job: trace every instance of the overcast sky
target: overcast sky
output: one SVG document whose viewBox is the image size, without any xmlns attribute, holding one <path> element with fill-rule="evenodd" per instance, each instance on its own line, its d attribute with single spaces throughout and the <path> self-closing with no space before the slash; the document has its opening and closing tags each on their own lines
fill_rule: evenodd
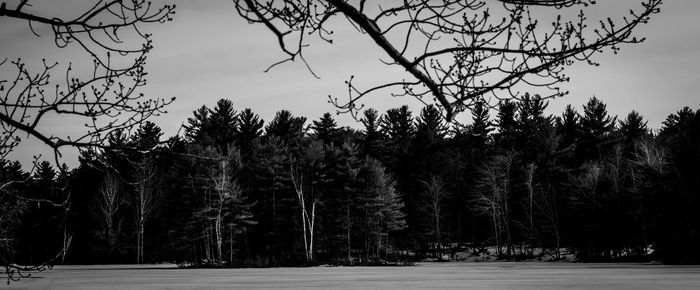
<svg viewBox="0 0 700 290">
<path fill-rule="evenodd" d="M 375 84 L 393 75 L 397 69 L 386 67 L 377 60 L 386 58 L 369 39 L 359 34 L 344 21 L 334 24 L 334 44 L 316 44 L 305 53 L 310 64 L 321 79 L 315 79 L 300 62 L 280 65 L 268 73 L 262 73 L 269 65 L 283 58 L 272 34 L 263 27 L 249 25 L 238 16 L 231 0 L 189 1 L 177 1 L 177 12 L 173 22 L 146 27 L 153 35 L 155 48 L 147 60 L 148 86 L 142 90 L 146 95 L 167 98 L 174 96 L 178 99 L 168 108 L 169 114 L 153 119 L 171 136 L 198 106 L 213 106 L 219 98 L 230 98 L 239 109 L 250 107 L 268 122 L 279 109 L 287 109 L 312 120 L 327 112 L 336 112 L 327 101 L 328 94 L 343 97 L 346 93 L 344 81 L 355 74 L 358 84 Z M 637 35 L 647 37 L 647 41 L 641 44 L 624 47 L 618 55 L 607 54 L 596 57 L 601 67 L 578 65 L 567 69 L 572 81 L 562 86 L 571 93 L 563 98 L 550 101 L 550 113 L 559 114 L 567 103 L 579 109 L 593 95 L 605 101 L 611 114 L 623 116 L 633 110 L 640 112 L 653 128 L 659 128 L 667 115 L 687 106 L 698 108 L 700 101 L 696 88 L 700 81 L 700 30 L 696 18 L 700 8 L 700 0 L 667 0 L 662 7 L 662 12 L 652 18 L 651 22 L 639 28 Z M 54 59 L 59 61 L 74 57 L 83 52 L 76 49 L 56 49 L 48 32 L 41 38 L 32 35 L 25 22 L 11 22 L 0 18 L 0 58 L 28 57 Z M 50 155 L 46 147 L 36 142 L 23 142 L 10 157 L 27 163 L 31 156 L 39 154 Z M 415 101 L 390 97 L 387 93 L 373 96 L 364 103 L 381 111 Z M 591 18 L 638 7 L 639 1 L 608 1 L 596 10 Z M 58 120 L 42 124 L 48 131 L 65 133 L 81 129 Z M 358 126 L 348 115 L 335 116 L 341 125 Z M 73 166 L 77 165 L 75 154 L 67 149 L 63 162 Z"/>
</svg>

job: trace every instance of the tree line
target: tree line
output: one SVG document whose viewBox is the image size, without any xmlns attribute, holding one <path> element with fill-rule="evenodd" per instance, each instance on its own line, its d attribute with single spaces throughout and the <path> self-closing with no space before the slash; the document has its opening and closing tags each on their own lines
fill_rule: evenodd
<svg viewBox="0 0 700 290">
<path fill-rule="evenodd" d="M 446 123 L 440 110 L 430 104 L 414 114 L 406 105 L 381 113 L 373 109 L 363 111 L 360 130 L 338 126 L 329 112 L 313 122 L 282 109 L 267 123 L 249 108 L 238 111 L 229 99 L 221 99 L 211 108 L 202 105 L 186 122 L 183 134 L 166 138 L 157 124 L 147 121 L 133 132 L 117 131 L 109 136 L 109 147 L 82 151 L 77 169 L 41 161 L 28 173 L 18 163 L 3 159 L 0 165 L 3 193 L 0 197 L 0 258 L 4 264 L 75 263 L 136 263 L 169 261 L 198 266 L 287 266 L 320 263 L 365 264 L 429 257 L 448 260 L 457 252 L 479 253 L 490 247 L 503 259 L 534 258 L 545 254 L 556 260 L 567 251 L 583 261 L 661 260 L 668 263 L 695 263 L 700 261 L 700 211 L 695 210 L 700 206 L 700 110 L 685 108 L 667 117 L 659 131 L 652 131 L 641 115 L 634 111 L 619 119 L 608 114 L 605 103 L 593 97 L 578 111 L 570 105 L 559 115 L 546 115 L 547 102 L 537 95 L 527 95 L 519 101 L 501 101 L 494 109 L 483 103 L 475 104 L 470 125 Z"/>
</svg>

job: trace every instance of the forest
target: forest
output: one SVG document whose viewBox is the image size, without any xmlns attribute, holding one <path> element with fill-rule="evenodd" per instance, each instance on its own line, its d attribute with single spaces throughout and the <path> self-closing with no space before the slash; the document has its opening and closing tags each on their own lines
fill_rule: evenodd
<svg viewBox="0 0 700 290">
<path fill-rule="evenodd" d="M 432 258 L 439 260 L 454 258 L 455 251 L 475 254 L 494 248 L 499 259 L 518 260 L 545 254 L 559 260 L 565 252 L 575 255 L 577 261 L 662 261 L 666 263 L 700 263 L 700 111 L 687 107 L 669 115 L 660 129 L 650 129 L 642 116 L 634 111 L 623 117 L 610 116 L 602 100 L 593 97 L 581 108 L 568 107 L 558 115 L 547 115 L 547 100 L 537 95 L 527 95 L 520 100 L 475 105 L 468 126 L 446 122 L 439 108 L 429 105 L 414 113 L 406 105 L 382 113 L 372 109 L 363 110 L 357 129 L 338 126 L 330 112 L 312 121 L 282 109 L 267 123 L 251 109 L 237 108 L 231 100 L 223 99 L 195 110 L 177 136 L 165 136 L 158 125 L 148 120 L 131 132 L 117 131 L 109 135 L 108 147 L 83 149 L 76 169 L 44 160 L 31 169 L 23 168 L 18 161 L 1 160 L 0 173 L 4 194 L 0 196 L 0 259 L 2 263 L 33 264 L 43 263 L 84 264 L 173 262 L 188 266 L 239 267 L 294 266 L 320 264 L 376 264 Z"/>
</svg>

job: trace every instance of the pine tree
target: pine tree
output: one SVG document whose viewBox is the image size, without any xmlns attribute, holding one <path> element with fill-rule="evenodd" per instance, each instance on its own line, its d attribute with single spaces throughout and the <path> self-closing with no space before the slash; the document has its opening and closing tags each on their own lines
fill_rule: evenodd
<svg viewBox="0 0 700 290">
<path fill-rule="evenodd" d="M 499 102 L 498 113 L 494 124 L 498 127 L 498 133 L 493 137 L 497 146 L 504 150 L 515 150 L 518 130 L 518 124 L 516 118 L 517 108 L 517 103 L 507 100 Z"/>
<path fill-rule="evenodd" d="M 362 155 L 369 156 L 378 159 L 385 156 L 385 151 L 386 137 L 381 128 L 381 122 L 382 118 L 376 109 L 368 109 L 363 112 L 363 118 L 361 119 L 364 129 L 362 133 L 361 149 Z"/>
<path fill-rule="evenodd" d="M 657 214 L 656 220 L 658 224 L 653 231 L 659 255 L 665 261 L 675 263 L 697 263 L 700 259 L 700 251 L 696 245 L 700 242 L 700 214 L 697 209 L 700 205 L 700 140 L 700 110 L 693 110 L 686 107 L 665 119 L 658 137 L 660 143 L 665 147 L 663 152 L 668 163 L 667 167 L 661 169 L 661 179 L 651 192 L 654 198 L 654 204 Z"/>
<path fill-rule="evenodd" d="M 650 137 L 650 132 L 647 126 L 647 123 L 639 113 L 635 111 L 631 111 L 624 120 L 619 120 L 619 130 L 622 135 L 624 139 L 623 141 L 628 150 L 634 148 L 635 143 L 641 141 L 645 138 Z"/>
<path fill-rule="evenodd" d="M 288 144 L 293 145 L 298 144 L 300 138 L 304 135 L 306 130 L 304 126 L 306 119 L 305 117 L 294 117 L 290 111 L 282 110 L 277 112 L 275 116 L 265 128 L 265 132 L 266 136 L 276 136 Z"/>
<path fill-rule="evenodd" d="M 235 141 L 238 133 L 238 115 L 231 100 L 227 99 L 220 99 L 214 108 L 210 109 L 205 106 L 203 106 L 193 112 L 193 117 L 189 118 L 185 126 L 185 137 L 187 141 L 200 144 L 216 146 L 222 150 L 226 150 L 227 147 Z"/>
<path fill-rule="evenodd" d="M 193 117 L 187 118 L 187 123 L 188 124 L 184 125 L 185 131 L 185 140 L 191 143 L 199 143 L 204 141 L 206 134 L 210 131 L 208 127 L 210 123 L 210 109 L 206 106 L 203 105 L 193 112 Z"/>
<path fill-rule="evenodd" d="M 311 127 L 315 134 L 317 138 L 327 145 L 336 143 L 337 136 L 339 132 L 336 121 L 333 119 L 330 113 L 324 113 L 321 118 L 317 121 L 313 121 Z"/>
<path fill-rule="evenodd" d="M 367 158 L 358 173 L 358 179 L 357 208 L 360 214 L 359 219 L 356 223 L 362 244 L 366 259 L 381 260 L 382 250 L 386 259 L 389 246 L 390 234 L 405 229 L 407 225 L 405 218 L 404 205 L 396 191 L 396 183 L 380 162 L 371 158 Z"/>
<path fill-rule="evenodd" d="M 160 127 L 154 123 L 149 121 L 147 121 L 140 126 L 132 137 L 131 142 L 140 150 L 150 150 L 155 149 L 156 146 L 160 144 L 161 137 L 164 135 Z"/>
<path fill-rule="evenodd" d="M 581 131 L 579 114 L 576 111 L 571 105 L 567 105 L 561 117 L 558 117 L 556 122 L 557 132 L 561 137 L 561 145 L 560 147 L 564 148 L 568 147 L 573 146 L 577 143 L 581 135 L 582 131 Z"/>
<path fill-rule="evenodd" d="M 406 105 L 401 107 L 388 110 L 383 117 L 380 123 L 382 130 L 388 137 L 393 147 L 404 152 L 408 147 L 408 145 L 414 133 L 414 130 L 412 113 Z"/>
<path fill-rule="evenodd" d="M 348 263 L 352 261 L 351 256 L 351 229 L 355 216 L 356 176 L 360 165 L 356 145 L 345 142 L 339 146 L 325 146 L 325 175 L 323 179 L 321 188 L 323 195 L 321 213 L 321 225 L 329 259 L 340 259 L 345 258 Z"/>
<path fill-rule="evenodd" d="M 489 141 L 491 131 L 493 131 L 492 125 L 490 121 L 489 110 L 485 103 L 481 102 L 477 102 L 474 106 L 474 108 L 472 111 L 472 122 L 467 131 L 470 137 L 470 142 L 477 150 L 486 146 Z"/>
<path fill-rule="evenodd" d="M 206 126 L 210 130 L 207 134 L 207 138 L 209 138 L 213 144 L 225 152 L 230 145 L 233 144 L 236 139 L 236 135 L 238 134 L 238 114 L 233 105 L 232 101 L 228 99 L 220 99 L 214 108 L 210 111 L 209 120 L 210 124 Z"/>
<path fill-rule="evenodd" d="M 419 117 L 416 121 L 416 126 L 415 124 L 417 138 L 423 139 L 425 143 L 429 144 L 442 142 L 447 133 L 447 126 L 439 110 L 434 105 L 428 105 L 422 109 Z"/>
<path fill-rule="evenodd" d="M 531 96 L 527 93 L 518 104 L 518 120 L 519 132 L 517 142 L 519 145 L 518 151 L 522 153 L 522 159 L 527 163 L 532 163 L 537 161 L 541 156 L 540 151 L 542 147 L 541 142 L 545 140 L 545 136 L 552 125 L 551 118 L 544 115 L 544 112 L 548 105 L 539 95 Z"/>
<path fill-rule="evenodd" d="M 239 126 L 238 131 L 236 138 L 236 144 L 240 147 L 242 152 L 245 157 L 250 154 L 252 149 L 252 145 L 254 141 L 262 136 L 262 130 L 264 125 L 264 121 L 255 113 L 250 109 L 250 108 L 246 108 L 239 114 L 237 122 Z"/>
<path fill-rule="evenodd" d="M 23 218 L 30 206 L 26 200 L 18 198 L 17 197 L 26 191 L 23 185 L 16 181 L 23 181 L 29 179 L 29 174 L 23 171 L 19 162 L 11 162 L 4 159 L 0 159 L 0 185 L 2 185 L 0 192 L 0 265 L 9 265 L 19 262 L 17 248 L 21 241 L 16 239 L 21 236 L 19 231 L 22 227 Z"/>
<path fill-rule="evenodd" d="M 277 136 L 269 136 L 265 139 L 253 142 L 253 155 L 250 163 L 252 173 L 250 183 L 254 185 L 250 193 L 251 200 L 255 204 L 252 209 L 258 223 L 252 230 L 250 234 L 252 241 L 257 241 L 250 244 L 252 253 L 263 257 L 268 256 L 278 257 L 282 259 L 289 259 L 297 245 L 294 233 L 296 211 L 292 210 L 296 203 L 290 183 L 290 169 L 291 155 L 289 146 Z M 278 261 L 268 261 L 271 266 Z"/>
<path fill-rule="evenodd" d="M 594 96 L 588 102 L 583 108 L 583 114 L 580 118 L 580 126 L 582 134 L 577 150 L 579 162 L 584 162 L 588 160 L 600 160 L 611 151 L 615 139 L 612 135 L 615 128 L 616 121 L 616 117 L 609 116 L 605 104 Z"/>
</svg>

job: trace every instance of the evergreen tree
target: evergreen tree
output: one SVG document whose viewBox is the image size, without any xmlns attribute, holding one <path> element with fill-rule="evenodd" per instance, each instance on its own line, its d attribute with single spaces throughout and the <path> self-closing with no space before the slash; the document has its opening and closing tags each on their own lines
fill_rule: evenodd
<svg viewBox="0 0 700 290">
<path fill-rule="evenodd" d="M 388 110 L 383 117 L 380 123 L 382 130 L 387 136 L 395 149 L 405 152 L 414 133 L 414 130 L 412 113 L 406 105 L 401 107 Z"/>
<path fill-rule="evenodd" d="M 324 113 L 321 118 L 317 121 L 313 121 L 311 127 L 318 139 L 322 141 L 325 144 L 335 144 L 338 133 L 337 123 L 335 121 L 332 117 L 330 113 Z"/>
<path fill-rule="evenodd" d="M 217 103 L 213 110 L 210 111 L 209 120 L 209 124 L 204 128 L 208 128 L 207 136 L 213 144 L 222 150 L 226 151 L 229 145 L 233 144 L 236 139 L 236 135 L 238 134 L 238 114 L 234 108 L 232 101 L 228 99 L 220 99 Z"/>
<path fill-rule="evenodd" d="M 251 154 L 252 146 L 253 142 L 258 138 L 262 136 L 262 130 L 264 125 L 264 121 L 255 113 L 249 108 L 245 108 L 238 116 L 237 124 L 239 124 L 238 133 L 236 137 L 237 142 L 236 143 L 241 149 L 244 156 Z"/>
<path fill-rule="evenodd" d="M 659 134 L 660 143 L 665 147 L 664 152 L 669 166 L 662 171 L 667 173 L 662 175 L 663 181 L 652 191 L 658 214 L 657 220 L 658 224 L 654 234 L 659 255 L 663 260 L 674 263 L 697 263 L 700 259 L 700 251 L 696 246 L 700 241 L 700 214 L 697 209 L 700 204 L 700 144 L 700 110 L 694 111 L 687 107 L 666 118 Z"/>
<path fill-rule="evenodd" d="M 486 146 L 489 141 L 491 131 L 493 131 L 492 125 L 490 121 L 489 110 L 485 103 L 481 102 L 477 102 L 474 106 L 474 108 L 472 111 L 472 122 L 467 131 L 470 137 L 470 142 L 476 150 L 482 149 Z"/>
<path fill-rule="evenodd" d="M 164 135 L 160 127 L 154 123 L 149 121 L 145 121 L 137 130 L 131 138 L 132 140 L 131 142 L 140 150 L 150 150 L 155 149 L 156 146 L 160 144 L 161 138 Z"/>
<path fill-rule="evenodd" d="M 556 121 L 557 132 L 561 137 L 561 147 L 564 148 L 569 147 L 576 144 L 579 139 L 582 132 L 580 125 L 580 120 L 579 115 L 576 111 L 571 105 L 567 105 L 561 117 L 558 117 Z"/>
<path fill-rule="evenodd" d="M 439 110 L 435 106 L 429 105 L 422 109 L 419 117 L 416 121 L 416 126 L 415 124 L 417 138 L 428 144 L 437 143 L 441 142 L 447 133 L 447 127 L 443 118 Z"/>
<path fill-rule="evenodd" d="M 29 178 L 29 174 L 23 171 L 19 162 L 10 162 L 4 159 L 0 159 L 0 191 L 0 211 L 3 215 L 0 219 L 0 264 L 5 265 L 13 264 L 18 262 L 17 251 L 18 241 L 15 237 L 19 237 L 22 224 L 23 216 L 27 211 L 29 206 L 27 201 L 16 197 L 27 191 L 21 183 L 15 183 L 18 181 L 23 181 Z"/>
<path fill-rule="evenodd" d="M 605 104 L 595 97 L 592 97 L 583 108 L 583 114 L 580 118 L 580 126 L 582 134 L 577 151 L 579 158 L 579 162 L 583 162 L 587 160 L 600 160 L 611 151 L 615 139 L 612 135 L 615 128 L 616 121 L 616 117 L 609 116 Z"/>
<path fill-rule="evenodd" d="M 288 110 L 282 110 L 277 112 L 275 116 L 269 124 L 265 128 L 266 136 L 276 136 L 288 144 L 293 145 L 298 143 L 300 138 L 305 134 L 305 129 L 304 124 L 306 121 L 306 117 L 294 117 Z"/>
<path fill-rule="evenodd" d="M 203 106 L 193 112 L 193 117 L 188 118 L 185 128 L 185 137 L 187 141 L 200 144 L 213 145 L 224 150 L 235 141 L 238 133 L 238 114 L 234 108 L 232 101 L 228 99 L 220 99 L 214 108 L 210 109 L 205 106 Z"/>
<path fill-rule="evenodd" d="M 291 156 L 289 145 L 276 136 L 268 136 L 268 138 L 253 142 L 253 156 L 251 160 L 252 171 L 250 183 L 254 185 L 249 196 L 254 204 L 252 211 L 258 223 L 252 229 L 250 236 L 250 250 L 254 256 L 264 257 L 271 256 L 269 260 L 261 265 L 272 266 L 287 262 L 294 261 L 294 251 L 297 245 L 294 234 L 296 211 L 292 210 L 296 203 L 289 180 Z"/>
<path fill-rule="evenodd" d="M 518 130 L 518 124 L 516 119 L 517 107 L 518 109 L 517 103 L 508 100 L 499 102 L 498 112 L 495 124 L 498 128 L 498 132 L 494 137 L 496 145 L 505 150 L 515 150 Z"/>
<path fill-rule="evenodd" d="M 192 143 L 199 143 L 204 141 L 206 135 L 209 130 L 210 118 L 210 110 L 208 107 L 203 105 L 193 112 L 193 117 L 187 118 L 187 123 L 188 124 L 184 125 L 185 131 L 185 140 Z"/>
<path fill-rule="evenodd" d="M 639 142 L 646 138 L 650 137 L 650 132 L 647 126 L 647 123 L 639 113 L 635 111 L 631 111 L 624 120 L 619 120 L 619 130 L 622 135 L 624 144 L 628 152 L 631 152 L 637 142 Z"/>
<path fill-rule="evenodd" d="M 357 204 L 360 219 L 355 223 L 360 247 L 364 255 L 364 260 L 380 260 L 383 251 L 386 258 L 390 243 L 390 234 L 405 229 L 407 225 L 405 218 L 404 205 L 396 191 L 396 185 L 394 180 L 377 159 L 367 158 L 358 172 L 357 183 L 358 183 Z"/>
<path fill-rule="evenodd" d="M 476 250 L 495 246 L 501 255 L 534 255 L 540 246 L 556 258 L 561 257 L 560 249 L 567 249 L 583 261 L 660 260 L 669 263 L 692 263 L 700 261 L 699 243 L 700 205 L 700 111 L 685 108 L 667 118 L 657 137 L 651 133 L 642 115 L 633 111 L 617 123 L 600 100 L 592 98 L 579 114 L 569 105 L 557 120 L 544 114 L 548 103 L 538 96 L 527 95 L 519 102 L 501 102 L 492 125 L 487 105 L 475 104 L 470 125 L 449 130 L 438 109 L 427 105 L 414 120 L 407 106 L 387 111 L 383 116 L 371 109 L 364 111 L 362 131 L 338 127 L 329 113 L 311 123 L 311 134 L 306 134 L 305 119 L 281 110 L 267 126 L 250 108 L 236 114 L 231 101 L 221 100 L 214 109 L 199 108 L 188 121 L 184 137 L 172 136 L 163 147 L 164 134 L 155 123 L 144 122 L 130 136 L 118 130 L 108 136 L 108 144 L 117 147 L 135 145 L 139 151 L 86 149 L 79 155 L 80 166 L 73 170 L 47 162 L 37 163 L 33 175 L 23 171 L 18 162 L 0 161 L 0 263 L 93 263 L 147 261 L 174 261 L 178 263 L 259 266 L 291 266 L 309 263 L 378 263 L 394 259 L 404 249 L 420 254 L 432 248 L 441 258 L 450 245 L 457 252 L 467 243 Z"/>
<path fill-rule="evenodd" d="M 548 105 L 539 95 L 531 96 L 527 93 L 522 100 L 518 104 L 518 110 L 519 116 L 518 120 L 519 132 L 517 142 L 519 144 L 518 149 L 522 154 L 522 159 L 527 163 L 535 162 L 541 157 L 540 153 L 542 146 L 541 142 L 544 141 L 549 129 L 552 125 L 551 119 L 543 114 Z"/>
<path fill-rule="evenodd" d="M 325 238 L 326 250 L 329 260 L 338 260 L 345 259 L 347 263 L 352 261 L 351 254 L 351 228 L 354 221 L 356 188 L 355 188 L 357 172 L 360 167 L 356 145 L 345 142 L 339 146 L 325 146 L 325 172 L 321 188 L 323 192 L 322 207 L 320 211 L 322 233 Z"/>
<path fill-rule="evenodd" d="M 26 214 L 22 215 L 22 230 L 17 240 L 17 247 L 24 254 L 18 257 L 20 262 L 33 264 L 51 262 L 64 249 L 65 243 L 63 236 L 65 228 L 66 208 L 65 197 L 57 181 L 59 174 L 50 162 L 42 161 L 37 164 L 34 173 L 30 180 L 19 180 L 15 182 L 30 182 L 26 192 L 15 197 L 29 201 Z"/>
<path fill-rule="evenodd" d="M 363 112 L 363 118 L 360 120 L 364 127 L 361 146 L 362 144 L 361 151 L 363 155 L 370 156 L 376 159 L 384 157 L 386 138 L 381 128 L 381 122 L 382 118 L 376 109 L 368 109 Z"/>
</svg>

